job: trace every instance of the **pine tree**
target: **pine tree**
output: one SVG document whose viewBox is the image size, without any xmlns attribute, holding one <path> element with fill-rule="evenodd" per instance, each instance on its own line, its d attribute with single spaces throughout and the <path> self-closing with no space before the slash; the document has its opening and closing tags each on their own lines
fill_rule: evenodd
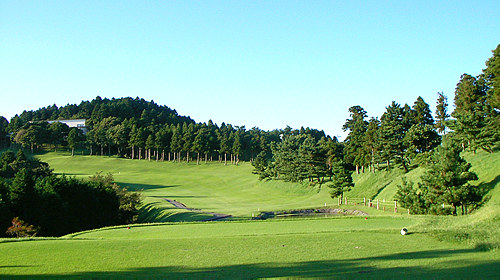
<svg viewBox="0 0 500 280">
<path fill-rule="evenodd" d="M 438 132 L 442 134 L 445 132 L 447 119 L 450 117 L 447 112 L 448 105 L 447 101 L 447 97 L 441 92 L 442 93 L 438 93 L 438 98 L 436 104 L 436 112 L 435 110 L 436 121 L 435 126 Z"/>
<path fill-rule="evenodd" d="M 483 70 L 482 79 L 484 80 L 486 95 L 486 108 L 485 127 L 481 129 L 480 133 L 478 137 L 481 141 L 481 147 L 491 153 L 500 143 L 500 43 L 496 49 L 492 51 L 493 55 L 486 63 L 487 68 Z"/>
<path fill-rule="evenodd" d="M 460 155 L 460 149 L 450 141 L 446 141 L 434 151 L 432 158 L 432 164 L 427 171 L 422 177 L 422 187 L 427 189 L 432 200 L 431 203 L 442 203 L 451 204 L 454 209 L 453 214 L 456 215 L 458 205 L 462 207 L 476 203 L 481 200 L 481 196 L 477 187 L 471 185 L 467 182 L 479 179 L 477 175 L 470 170 L 471 164 L 465 161 Z"/>
<path fill-rule="evenodd" d="M 380 145 L 379 141 L 380 141 L 379 129 L 380 125 L 380 121 L 376 118 L 371 118 L 368 123 L 367 129 L 364 135 L 364 139 L 363 141 L 364 145 L 364 149 L 368 152 L 367 155 L 368 159 L 367 160 L 370 164 L 370 168 L 373 173 L 375 173 L 375 163 L 377 162 Z"/>
<path fill-rule="evenodd" d="M 453 130 L 455 140 L 459 141 L 462 145 L 463 148 L 468 147 L 473 151 L 482 146 L 481 139 L 477 137 L 487 124 L 485 117 L 487 109 L 486 106 L 486 94 L 483 88 L 476 78 L 467 74 L 463 74 L 459 82 L 455 91 L 455 109 L 451 115 L 456 119 L 449 124 Z"/>
<path fill-rule="evenodd" d="M 72 156 L 74 156 L 74 150 L 79 147 L 84 140 L 85 138 L 83 134 L 82 135 L 82 131 L 76 128 L 72 128 L 69 132 L 68 134 L 67 141 L 69 146 L 72 150 Z"/>
<path fill-rule="evenodd" d="M 380 143 L 382 148 L 381 153 L 382 158 L 387 161 L 387 166 L 389 169 L 391 160 L 401 163 L 406 173 L 408 170 L 405 155 L 406 150 L 404 145 L 405 127 L 403 123 L 403 116 L 404 112 L 402 107 L 397 103 L 394 100 L 391 105 L 387 107 L 381 118 L 380 133 Z"/>
<path fill-rule="evenodd" d="M 366 111 L 362 107 L 358 106 L 352 106 L 349 110 L 351 119 L 347 119 L 342 129 L 345 131 L 350 131 L 345 141 L 346 147 L 346 156 L 344 160 L 348 163 L 353 164 L 356 168 L 356 173 L 359 174 L 359 166 L 366 166 L 366 151 L 363 146 L 364 146 L 364 135 L 367 129 L 368 123 L 365 119 L 367 116 Z"/>
<path fill-rule="evenodd" d="M 345 164 L 341 161 L 335 161 L 332 165 L 332 171 L 333 175 L 332 178 L 332 182 L 327 185 L 330 189 L 330 194 L 332 198 L 339 197 L 342 199 L 344 192 L 350 191 L 354 184 L 352 179 L 351 174 L 346 168 Z"/>
</svg>

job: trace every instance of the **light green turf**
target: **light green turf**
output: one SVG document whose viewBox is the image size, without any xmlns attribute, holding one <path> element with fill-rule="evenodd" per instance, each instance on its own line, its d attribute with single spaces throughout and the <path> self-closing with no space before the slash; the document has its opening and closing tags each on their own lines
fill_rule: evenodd
<svg viewBox="0 0 500 280">
<path fill-rule="evenodd" d="M 0 274 L 7 278 L 137 278 L 200 279 L 286 277 L 353 278 L 408 278 L 412 279 L 431 278 L 457 279 L 464 278 L 493 278 L 500 273 L 500 257 L 495 251 L 480 251 L 463 244 L 437 240 L 428 234 L 418 231 L 419 217 L 371 217 L 366 220 L 361 217 L 337 218 L 208 223 L 137 226 L 98 230 L 74 235 L 66 239 L 27 241 L 0 243 Z M 398 230 L 406 225 L 413 234 L 401 236 Z"/>
<path fill-rule="evenodd" d="M 425 173 L 426 169 L 421 167 L 413 169 L 406 173 L 400 168 L 394 166 L 390 171 L 381 170 L 371 174 L 367 169 L 364 173 L 357 174 L 353 173 L 353 180 L 356 186 L 349 192 L 345 195 L 349 197 L 363 197 L 382 200 L 382 199 L 393 200 L 397 190 L 397 186 L 402 184 L 402 177 L 406 177 L 407 180 L 415 183 L 420 182 L 420 177 Z M 475 186 L 493 183 L 493 188 L 498 182 L 498 176 L 500 176 L 500 153 L 498 152 L 493 154 L 482 151 L 479 151 L 475 154 L 469 152 L 463 154 L 465 159 L 472 164 L 472 170 L 478 174 L 480 180 L 471 182 Z"/>
<path fill-rule="evenodd" d="M 178 163 L 123 159 L 110 157 L 84 156 L 71 157 L 63 153 L 48 153 L 38 157 L 42 160 L 48 162 L 57 173 L 86 178 L 98 172 L 112 173 L 116 181 L 122 185 L 127 186 L 132 190 L 142 190 L 145 204 L 141 216 L 141 221 L 188 221 L 197 220 L 208 217 L 177 209 L 163 199 L 167 198 L 179 201 L 191 208 L 196 208 L 204 211 L 228 214 L 239 217 L 250 217 L 264 211 L 316 207 L 331 205 L 335 202 L 328 194 L 328 190 L 306 184 L 295 184 L 283 182 L 262 182 L 258 180 L 258 176 L 251 173 L 254 168 L 248 163 L 242 163 L 238 166 L 231 165 L 225 166 L 220 163 L 199 164 L 193 163 Z"/>
</svg>

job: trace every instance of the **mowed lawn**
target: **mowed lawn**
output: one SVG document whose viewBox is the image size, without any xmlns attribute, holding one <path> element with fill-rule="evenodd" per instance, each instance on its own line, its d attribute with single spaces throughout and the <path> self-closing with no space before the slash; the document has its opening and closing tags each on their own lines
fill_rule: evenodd
<svg viewBox="0 0 500 280">
<path fill-rule="evenodd" d="M 133 278 L 203 279 L 281 277 L 358 278 L 402 278 L 409 279 L 434 278 L 453 279 L 494 278 L 500 274 L 500 258 L 498 253 L 493 251 L 480 251 L 460 243 L 439 241 L 426 233 L 417 231 L 422 217 L 392 217 L 382 216 L 371 218 L 355 217 L 233 222 L 189 223 L 158 225 L 144 225 L 106 229 L 71 235 L 64 239 L 8 242 L 0 243 L 0 278 L 112 278 L 116 279 Z M 402 236 L 398 231 L 403 227 L 408 227 L 413 234 Z"/>
<path fill-rule="evenodd" d="M 206 216 L 175 208 L 163 199 L 167 198 L 178 200 L 193 208 L 234 215 L 243 219 L 229 222 L 168 223 L 121 226 L 71 234 L 62 238 L 0 239 L 0 279 L 43 279 L 66 278 L 89 279 L 211 279 L 303 277 L 313 278 L 362 279 L 402 279 L 494 279 L 500 275 L 500 255 L 496 246 L 498 229 L 498 196 L 495 192 L 487 205 L 476 214 L 462 217 L 445 217 L 392 214 L 363 207 L 371 216 L 303 218 L 259 221 L 244 219 L 261 210 L 298 209 L 335 205 L 335 201 L 329 197 L 327 190 L 312 186 L 279 182 L 260 182 L 251 172 L 253 167 L 247 163 L 236 166 L 224 166 L 218 163 L 197 166 L 196 164 L 140 161 L 103 157 L 78 156 L 73 158 L 63 153 L 49 153 L 38 157 L 52 165 L 56 173 L 85 178 L 99 172 L 112 173 L 118 183 L 142 191 L 145 201 L 141 218 L 146 221 L 187 221 L 201 219 Z M 409 229 L 409 235 L 402 236 L 399 231 L 404 227 Z M 487 177 L 487 183 L 496 184 L 498 179 Z"/>
<path fill-rule="evenodd" d="M 252 174 L 253 168 L 250 163 L 242 162 L 238 166 L 230 165 L 225 166 L 219 162 L 205 164 L 161 162 L 92 156 L 78 156 L 72 157 L 66 153 L 48 153 L 37 157 L 49 163 L 56 173 L 86 178 L 99 172 L 112 173 L 116 182 L 133 190 L 140 190 L 144 197 L 144 205 L 141 217 L 143 222 L 162 221 L 190 221 L 204 218 L 206 216 L 177 209 L 163 199 L 167 198 L 179 201 L 191 208 L 201 209 L 203 211 L 229 214 L 238 217 L 250 217 L 257 214 L 261 211 L 272 210 L 299 209 L 328 205 L 332 205 L 337 202 L 330 197 L 327 188 L 281 182 L 260 182 L 257 175 Z"/>
</svg>

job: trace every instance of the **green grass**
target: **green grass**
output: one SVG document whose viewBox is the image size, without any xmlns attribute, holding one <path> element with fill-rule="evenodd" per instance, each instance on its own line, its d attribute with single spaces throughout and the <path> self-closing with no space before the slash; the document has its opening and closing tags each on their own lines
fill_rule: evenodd
<svg viewBox="0 0 500 280">
<path fill-rule="evenodd" d="M 362 278 L 462 278 L 493 277 L 500 272 L 500 256 L 493 251 L 481 251 L 463 244 L 437 240 L 427 233 L 418 232 L 419 217 L 378 217 L 372 218 L 351 217 L 347 218 L 335 218 L 207 223 L 187 223 L 160 225 L 146 225 L 98 230 L 68 236 L 67 239 L 26 241 L 0 243 L 0 274 L 8 278 L 166 278 L 201 279 L 276 277 Z M 415 234 L 401 236 L 398 230 L 405 225 Z"/>
<path fill-rule="evenodd" d="M 258 176 L 251 174 L 253 167 L 248 163 L 242 163 L 238 166 L 231 165 L 225 166 L 219 163 L 202 164 L 198 166 L 194 163 L 151 162 L 116 158 L 83 156 L 71 157 L 66 154 L 58 153 L 47 153 L 38 157 L 42 160 L 48 162 L 55 172 L 85 178 L 101 171 L 105 173 L 112 173 L 116 182 L 133 190 L 141 190 L 144 197 L 144 206 L 141 215 L 141 222 L 164 221 L 193 221 L 207 217 L 174 208 L 170 203 L 166 202 L 164 198 L 174 199 L 183 203 L 189 207 L 200 209 L 204 211 L 228 214 L 238 217 L 250 217 L 262 211 L 315 207 L 334 204 L 334 200 L 329 197 L 328 190 L 305 185 L 280 182 L 262 182 L 258 180 Z"/>
<path fill-rule="evenodd" d="M 370 212 L 370 217 L 330 217 L 256 221 L 244 220 L 254 213 L 265 210 L 298 209 L 336 205 L 336 200 L 330 199 L 327 190 L 314 186 L 277 182 L 260 182 L 251 172 L 252 168 L 248 163 L 237 166 L 225 166 L 216 163 L 205 165 L 136 161 L 114 158 L 81 156 L 72 158 L 62 153 L 47 153 L 39 157 L 48 163 L 58 172 L 85 178 L 100 171 L 113 173 L 117 182 L 137 190 L 141 189 L 145 199 L 142 215 L 143 221 L 190 221 L 202 219 L 204 215 L 174 208 L 162 198 L 176 199 L 190 207 L 238 216 L 240 220 L 230 222 L 141 224 L 106 228 L 71 234 L 62 238 L 6 239 L 0 240 L 0 278 L 20 279 L 57 278 L 164 279 L 278 278 L 282 277 L 335 278 L 343 279 L 364 278 L 456 279 L 494 278 L 500 275 L 499 233 L 500 191 L 498 186 L 500 159 L 499 154 L 465 154 L 480 178 L 476 184 L 490 190 L 488 200 L 473 215 L 456 217 L 419 216 L 379 211 L 358 205 L 348 207 Z M 394 169 L 391 173 L 362 174 L 354 176 L 357 184 L 352 194 L 380 199 L 392 197 L 403 173 Z M 416 179 L 424 170 L 416 169 L 405 175 Z M 407 226 L 411 235 L 401 236 L 398 231 Z"/>
</svg>

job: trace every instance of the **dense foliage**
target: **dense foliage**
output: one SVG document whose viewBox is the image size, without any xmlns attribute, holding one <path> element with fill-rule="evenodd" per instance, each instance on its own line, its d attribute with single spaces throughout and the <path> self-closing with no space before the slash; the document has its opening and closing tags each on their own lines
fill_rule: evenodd
<svg viewBox="0 0 500 280">
<path fill-rule="evenodd" d="M 484 194 L 480 188 L 469 184 L 468 182 L 478 179 L 476 174 L 470 171 L 471 165 L 464 160 L 460 155 L 460 148 L 450 141 L 446 141 L 432 153 L 428 170 L 421 178 L 422 181 L 416 188 L 413 183 L 403 180 L 403 184 L 399 187 L 395 198 L 400 201 L 402 206 L 409 209 L 412 213 L 423 214 L 444 214 L 449 211 L 444 205 L 451 205 L 451 213 L 457 215 L 457 207 L 462 206 L 462 215 L 467 213 L 470 206 L 475 207 L 481 200 Z"/>
<path fill-rule="evenodd" d="M 38 235 L 47 236 L 57 236 L 78 231 L 112 225 L 131 223 L 135 221 L 137 214 L 137 207 L 140 202 L 139 193 L 130 193 L 113 183 L 112 177 L 98 174 L 87 181 L 80 180 L 64 176 L 55 176 L 47 164 L 35 159 L 27 159 L 21 150 L 16 155 L 10 151 L 2 153 L 0 160 L 0 235 L 4 235 L 9 226 L 19 224 L 18 228 L 22 228 L 20 220 L 35 227 Z"/>
<path fill-rule="evenodd" d="M 5 131 L 11 132 L 11 141 L 33 151 L 44 145 L 53 147 L 68 146 L 74 154 L 74 149 L 85 149 L 92 155 L 116 155 L 136 159 L 186 161 L 194 160 L 198 162 L 211 160 L 230 161 L 235 164 L 240 160 L 252 160 L 261 152 L 269 149 L 271 142 L 279 141 L 279 136 L 284 130 L 277 130 L 268 132 L 255 128 L 248 130 L 244 127 L 236 127 L 223 123 L 219 126 L 211 121 L 207 123 L 195 123 L 191 118 L 178 115 L 176 111 L 164 106 L 138 98 L 102 99 L 98 97 L 90 102 L 85 101 L 78 105 L 67 105 L 62 107 L 50 106 L 34 111 L 25 111 L 20 115 L 13 118 Z M 69 129 L 65 124 L 58 122 L 47 123 L 51 120 L 61 120 L 63 119 L 86 119 L 86 124 L 88 131 L 85 135 L 75 128 Z M 0 121 L 0 133 L 2 127 Z"/>
</svg>

